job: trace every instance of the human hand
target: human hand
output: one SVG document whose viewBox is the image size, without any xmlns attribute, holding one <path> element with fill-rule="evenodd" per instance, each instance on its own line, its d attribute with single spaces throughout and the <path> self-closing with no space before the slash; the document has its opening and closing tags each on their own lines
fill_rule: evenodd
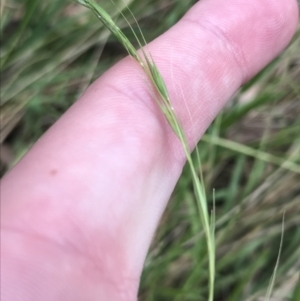
<svg viewBox="0 0 300 301">
<path fill-rule="evenodd" d="M 185 162 L 185 157 L 180 144 L 168 125 L 152 97 L 140 67 L 127 57 L 103 75 L 35 145 L 16 167 L 5 176 L 1 183 L 1 276 L 1 300 L 6 301 L 113 300 L 136 300 L 139 279 L 148 247 L 156 227 Z M 188 136 L 191 147 L 196 143 L 217 114 L 238 88 L 278 55 L 291 39 L 298 21 L 298 10 L 296 0 L 269 0 L 239 1 L 205 0 L 196 4 L 178 24 L 148 46 L 167 84 L 176 113 Z"/>
</svg>

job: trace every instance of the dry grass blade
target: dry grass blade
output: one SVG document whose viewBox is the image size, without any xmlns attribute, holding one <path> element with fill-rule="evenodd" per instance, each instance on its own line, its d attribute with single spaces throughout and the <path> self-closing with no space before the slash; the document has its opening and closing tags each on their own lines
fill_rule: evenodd
<svg viewBox="0 0 300 301">
<path fill-rule="evenodd" d="M 277 259 L 273 274 L 270 280 L 270 281 L 265 298 L 265 301 L 270 301 L 271 296 L 274 288 L 275 281 L 278 268 L 281 254 L 283 245 L 284 231 L 284 224 L 285 214 L 283 215 L 282 226 L 282 232 L 281 237 L 279 250 Z"/>
</svg>

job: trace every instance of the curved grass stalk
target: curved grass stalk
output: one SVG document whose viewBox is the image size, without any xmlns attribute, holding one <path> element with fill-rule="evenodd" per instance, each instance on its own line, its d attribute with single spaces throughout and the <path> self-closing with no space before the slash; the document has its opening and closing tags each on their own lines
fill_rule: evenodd
<svg viewBox="0 0 300 301">
<path fill-rule="evenodd" d="M 133 29 L 123 15 L 130 27 L 138 43 L 141 47 L 142 57 L 118 26 L 117 26 L 108 13 L 93 0 L 75 0 L 80 4 L 92 10 L 101 21 L 125 48 L 131 57 L 135 59 L 143 69 L 154 88 L 154 92 L 153 95 L 159 107 L 173 131 L 181 142 L 191 172 L 199 217 L 203 227 L 206 238 L 209 263 L 209 294 L 208 301 L 213 301 L 214 291 L 215 267 L 215 234 L 214 236 L 215 223 L 214 210 L 211 218 L 208 212 L 206 195 L 203 183 L 199 180 L 191 155 L 186 136 L 181 126 L 172 106 L 167 88 L 163 79 L 150 53 L 147 54 Z M 145 40 L 139 27 L 144 42 Z"/>
</svg>

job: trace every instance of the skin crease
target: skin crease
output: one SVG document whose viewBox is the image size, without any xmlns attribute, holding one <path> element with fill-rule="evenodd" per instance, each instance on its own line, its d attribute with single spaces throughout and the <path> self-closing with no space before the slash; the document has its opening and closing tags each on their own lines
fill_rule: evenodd
<svg viewBox="0 0 300 301">
<path fill-rule="evenodd" d="M 88 89 L 84 94 L 44 136 L 40 139 L 23 159 L 2 179 L 1 187 L 1 301 L 61 301 L 92 301 L 96 300 L 129 301 L 136 300 L 140 274 L 151 239 L 172 191 L 180 175 L 185 160 L 181 147 L 153 100 L 145 77 L 139 66 L 130 58 L 126 58 L 109 70 Z M 240 86 L 253 76 L 282 51 L 291 40 L 298 22 L 298 8 L 295 0 L 254 0 L 250 1 L 232 0 L 203 0 L 195 5 L 179 23 L 148 46 L 167 84 L 174 108 L 189 138 L 190 146 L 194 146 L 216 115 Z"/>
</svg>

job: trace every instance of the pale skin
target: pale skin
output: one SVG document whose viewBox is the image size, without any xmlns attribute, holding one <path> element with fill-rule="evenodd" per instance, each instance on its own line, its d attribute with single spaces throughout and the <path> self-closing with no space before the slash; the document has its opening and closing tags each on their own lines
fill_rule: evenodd
<svg viewBox="0 0 300 301">
<path fill-rule="evenodd" d="M 185 159 L 181 146 L 154 101 L 140 66 L 130 58 L 126 58 L 112 68 L 96 81 L 53 127 L 39 140 L 29 152 L 1 181 L 1 300 L 6 301 L 92 301 L 96 300 L 127 301 L 136 301 L 140 276 L 147 251 L 157 225 L 181 172 Z M 285 48 L 294 34 L 298 20 L 298 8 L 295 0 L 254 0 L 250 1 L 232 0 L 204 0 L 197 3 L 179 23 L 149 45 L 149 49 L 166 82 L 175 111 L 188 136 L 192 148 L 220 110 L 240 86 L 252 77 Z"/>
</svg>

